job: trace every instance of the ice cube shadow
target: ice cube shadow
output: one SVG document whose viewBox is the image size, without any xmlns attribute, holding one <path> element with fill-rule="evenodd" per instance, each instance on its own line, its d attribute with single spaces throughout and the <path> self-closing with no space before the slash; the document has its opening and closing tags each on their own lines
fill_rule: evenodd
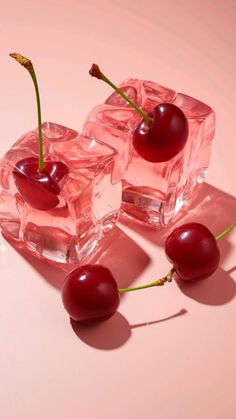
<svg viewBox="0 0 236 419">
<path fill-rule="evenodd" d="M 119 227 L 115 227 L 110 237 L 107 238 L 108 242 L 103 245 L 93 257 L 92 261 L 102 264 L 109 268 L 113 274 L 120 288 L 126 287 L 133 283 L 138 276 L 146 269 L 150 262 L 150 258 L 147 254 L 138 244 L 122 231 Z"/>
<path fill-rule="evenodd" d="M 92 257 L 88 261 L 88 263 L 98 263 L 107 266 L 112 272 L 117 281 L 119 287 L 127 287 L 135 280 L 148 265 L 150 263 L 150 259 L 146 253 L 128 236 L 123 231 L 116 226 L 110 233 L 106 235 L 100 243 Z M 16 242 L 7 240 L 23 258 L 52 286 L 61 290 L 65 278 L 68 273 L 79 265 L 63 265 L 52 263 L 49 261 L 40 259 L 31 254 L 27 249 L 17 246 Z M 82 263 L 87 263 L 86 261 Z"/>
</svg>

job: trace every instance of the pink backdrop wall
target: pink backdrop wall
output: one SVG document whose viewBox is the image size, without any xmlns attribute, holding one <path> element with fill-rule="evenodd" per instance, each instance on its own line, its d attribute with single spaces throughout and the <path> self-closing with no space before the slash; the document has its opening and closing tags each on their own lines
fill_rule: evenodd
<svg viewBox="0 0 236 419">
<path fill-rule="evenodd" d="M 180 287 L 176 284 L 123 297 L 119 315 L 105 324 L 91 330 L 73 331 L 61 304 L 59 290 L 64 275 L 22 257 L 1 238 L 0 245 L 1 282 L 0 303 L 1 340 L 0 351 L 1 376 L 0 417 L 6 419 L 47 419 L 51 418 L 124 419 L 158 418 L 163 419 L 234 419 L 236 414 L 234 387 L 236 370 L 235 357 L 236 346 L 235 325 L 235 250 L 236 236 L 234 231 L 220 245 L 222 254 L 221 267 L 210 280 L 188 287 Z M 18 51 L 32 58 L 38 73 L 43 106 L 43 119 L 58 122 L 79 130 L 86 114 L 93 105 L 100 102 L 110 93 L 110 88 L 90 78 L 87 73 L 92 62 L 97 62 L 108 76 L 117 82 L 129 76 L 149 79 L 199 98 L 215 108 L 217 116 L 217 130 L 208 180 L 199 193 L 197 210 L 193 206 L 184 218 L 205 222 L 215 234 L 236 217 L 235 188 L 235 71 L 234 24 L 236 4 L 233 0 L 189 0 L 144 1 L 118 0 L 114 1 L 48 0 L 35 1 L 19 0 L 1 1 L 0 30 L 0 93 L 1 155 L 23 133 L 36 125 L 35 103 L 32 87 L 27 74 L 8 57 L 9 52 Z M 119 240 L 101 258 L 115 273 L 119 284 L 141 283 L 165 273 L 169 266 L 163 254 L 164 234 L 121 222 L 116 231 Z"/>
</svg>

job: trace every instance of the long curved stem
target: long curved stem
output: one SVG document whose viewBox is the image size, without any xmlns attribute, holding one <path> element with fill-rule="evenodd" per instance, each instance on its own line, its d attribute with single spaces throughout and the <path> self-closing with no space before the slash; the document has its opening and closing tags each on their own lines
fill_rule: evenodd
<svg viewBox="0 0 236 419">
<path fill-rule="evenodd" d="M 39 172 L 45 171 L 44 170 L 44 165 L 43 148 L 42 127 L 41 109 L 40 98 L 39 90 L 38 85 L 36 74 L 32 63 L 29 59 L 17 53 L 12 53 L 9 55 L 13 58 L 20 64 L 27 69 L 33 81 L 34 86 L 35 90 L 37 106 L 38 124 L 38 132 L 39 154 Z"/>
<path fill-rule="evenodd" d="M 150 117 L 143 111 L 120 89 L 102 73 L 99 68 L 97 64 L 93 64 L 89 72 L 92 77 L 95 77 L 101 80 L 102 80 L 115 90 L 118 94 L 122 97 L 138 112 L 147 123 L 151 123 L 152 122 L 152 118 Z"/>
<path fill-rule="evenodd" d="M 38 84 L 35 72 L 33 66 L 32 67 L 29 71 L 30 74 L 34 84 L 36 96 L 37 105 L 38 125 L 38 132 L 39 152 L 39 170 L 41 173 L 44 169 L 43 147 L 42 130 L 42 126 L 41 109 L 40 98 Z"/>
</svg>

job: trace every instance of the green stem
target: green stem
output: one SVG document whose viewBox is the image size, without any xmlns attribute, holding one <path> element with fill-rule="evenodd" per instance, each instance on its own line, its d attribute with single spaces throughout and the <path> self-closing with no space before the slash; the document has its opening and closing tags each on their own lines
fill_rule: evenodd
<svg viewBox="0 0 236 419">
<path fill-rule="evenodd" d="M 150 117 L 143 111 L 120 89 L 105 76 L 101 71 L 97 64 L 93 64 L 89 72 L 92 77 L 95 77 L 101 80 L 102 80 L 110 86 L 122 97 L 136 110 L 145 121 L 149 124 L 152 122 L 152 118 Z"/>
<path fill-rule="evenodd" d="M 34 84 L 36 96 L 37 105 L 38 125 L 38 132 L 39 152 L 39 172 L 45 171 L 44 170 L 44 165 L 43 148 L 42 129 L 41 109 L 40 98 L 38 84 L 35 72 L 33 67 L 29 69 L 28 69 Z"/>
<path fill-rule="evenodd" d="M 25 57 L 18 53 L 10 53 L 9 55 L 13 58 L 21 65 L 27 69 L 33 81 L 34 86 L 36 95 L 37 106 L 38 122 L 38 132 L 39 154 L 39 172 L 45 171 L 44 170 L 44 164 L 43 149 L 42 128 L 41 115 L 41 111 L 40 98 L 38 85 L 36 75 L 33 66 L 32 62 L 26 57 Z"/>
<path fill-rule="evenodd" d="M 151 123 L 152 122 L 152 118 L 150 117 L 135 104 L 124 92 L 115 85 L 102 73 L 101 74 L 101 79 L 109 85 L 121 96 L 140 114 L 147 123 Z"/>
<path fill-rule="evenodd" d="M 143 289 L 148 288 L 155 287 L 153 286 L 163 285 L 163 283 L 159 283 L 159 281 L 154 281 L 154 282 L 147 284 L 135 287 L 125 288 L 120 288 L 119 291 L 121 293 L 129 292 Z"/>
<path fill-rule="evenodd" d="M 216 236 L 216 240 L 220 240 L 222 238 L 232 230 L 236 227 L 236 221 L 233 222 L 233 223 L 218 235 Z"/>
<path fill-rule="evenodd" d="M 158 286 L 163 286 L 167 281 L 170 282 L 172 281 L 173 274 L 175 273 L 175 269 L 173 267 L 168 274 L 165 277 L 161 278 L 160 279 L 150 283 L 134 287 L 126 288 L 119 288 L 119 292 L 122 293 L 134 291 L 144 289 L 153 287 Z"/>
</svg>

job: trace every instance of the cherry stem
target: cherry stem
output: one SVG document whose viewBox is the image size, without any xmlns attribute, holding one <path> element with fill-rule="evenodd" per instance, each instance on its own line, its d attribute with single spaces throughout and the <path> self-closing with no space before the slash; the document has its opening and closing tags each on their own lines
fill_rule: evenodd
<svg viewBox="0 0 236 419">
<path fill-rule="evenodd" d="M 41 107 L 40 101 L 40 97 L 37 79 L 35 71 L 32 62 L 27 58 L 17 53 L 11 53 L 10 56 L 16 60 L 16 61 L 27 69 L 33 81 L 34 86 L 35 90 L 37 104 L 38 124 L 38 131 L 39 153 L 39 172 L 43 172 L 45 167 L 44 164 L 43 149 L 42 128 Z"/>
<path fill-rule="evenodd" d="M 134 291 L 157 286 L 162 286 L 167 282 L 172 282 L 173 276 L 175 272 L 175 268 L 173 266 L 172 268 L 165 277 L 163 277 L 153 282 L 143 285 L 135 287 L 125 288 L 119 288 L 119 292 L 122 293 Z"/>
<path fill-rule="evenodd" d="M 89 69 L 89 74 L 93 77 L 95 77 L 101 80 L 102 80 L 110 86 L 122 97 L 139 113 L 146 122 L 150 124 L 152 122 L 152 118 L 150 117 L 143 111 L 120 89 L 107 78 L 100 70 L 97 64 L 93 64 L 90 70 Z"/>
<path fill-rule="evenodd" d="M 220 240 L 222 238 L 232 230 L 236 227 L 236 221 L 235 221 L 223 231 L 218 235 L 216 236 L 216 240 Z"/>
</svg>

